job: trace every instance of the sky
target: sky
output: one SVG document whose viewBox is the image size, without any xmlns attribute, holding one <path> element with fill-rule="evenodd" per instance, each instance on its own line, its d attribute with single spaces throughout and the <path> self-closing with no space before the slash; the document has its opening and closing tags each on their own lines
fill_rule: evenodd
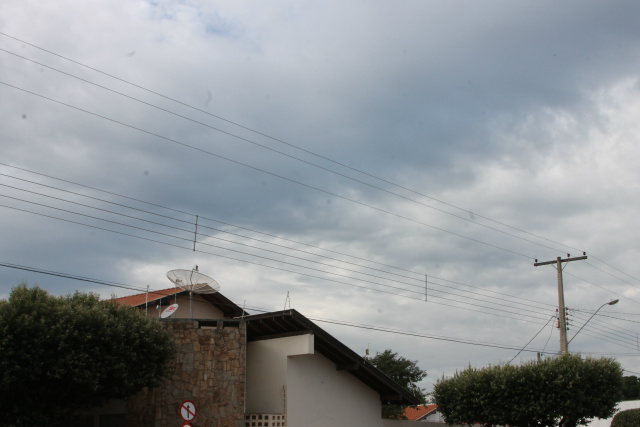
<svg viewBox="0 0 640 427">
<path fill-rule="evenodd" d="M 640 81 L 640 3 L 633 1 L 592 2 L 510 1 L 323 1 L 247 1 L 3 0 L 0 9 L 0 299 L 21 283 L 44 288 L 54 295 L 94 291 L 106 298 L 171 287 L 166 272 L 195 267 L 220 283 L 220 292 L 251 313 L 295 308 L 361 355 L 390 348 L 429 373 L 421 385 L 429 392 L 435 382 L 465 368 L 535 360 L 537 352 L 549 357 L 559 352 L 557 269 L 533 263 L 584 256 L 588 259 L 563 263 L 564 297 L 569 316 L 569 350 L 587 356 L 616 358 L 629 375 L 640 375 L 640 231 L 637 218 L 640 205 Z"/>
</svg>

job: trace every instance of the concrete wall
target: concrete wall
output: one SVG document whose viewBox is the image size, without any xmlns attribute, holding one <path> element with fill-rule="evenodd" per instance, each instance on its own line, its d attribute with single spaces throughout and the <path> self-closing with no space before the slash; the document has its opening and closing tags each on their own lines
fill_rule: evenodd
<svg viewBox="0 0 640 427">
<path fill-rule="evenodd" d="M 152 390 L 146 389 L 127 401 L 126 421 L 128 426 L 137 427 L 170 427 L 179 426 L 185 423 L 180 416 L 179 408 L 182 402 L 189 400 L 193 401 L 198 409 L 193 425 L 200 427 L 244 427 L 246 326 L 245 322 L 219 321 L 217 327 L 199 328 L 199 322 L 186 320 L 162 322 L 166 328 L 171 331 L 178 348 L 178 355 L 169 368 L 169 375 L 161 386 Z"/>
<path fill-rule="evenodd" d="M 275 414 L 285 414 L 285 388 L 287 384 L 287 357 L 292 355 L 313 354 L 313 335 L 306 334 L 296 336 L 249 342 L 247 348 L 247 383 L 246 414 L 262 413 Z"/>
<path fill-rule="evenodd" d="M 441 413 L 440 412 L 436 410 L 436 411 L 428 415 L 424 420 L 425 422 L 444 423 L 444 420 Z"/>
<path fill-rule="evenodd" d="M 350 374 L 346 371 L 337 371 L 336 365 L 320 354 L 314 354 L 289 357 L 287 369 L 287 410 L 287 427 L 378 427 L 382 426 L 380 395 Z"/>
<path fill-rule="evenodd" d="M 337 371 L 336 365 L 323 356 L 314 352 L 313 336 L 308 334 L 297 336 L 256 341 L 247 344 L 247 414 L 286 414 L 287 427 L 378 427 L 382 426 L 380 397 L 377 392 L 369 388 L 346 371 Z"/>
</svg>

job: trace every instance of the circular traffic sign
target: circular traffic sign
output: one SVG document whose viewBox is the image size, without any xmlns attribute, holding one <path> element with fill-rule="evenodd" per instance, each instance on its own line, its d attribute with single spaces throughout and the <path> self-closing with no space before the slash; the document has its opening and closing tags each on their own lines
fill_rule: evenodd
<svg viewBox="0 0 640 427">
<path fill-rule="evenodd" d="M 180 414 L 183 420 L 189 422 L 187 421 L 191 421 L 196 417 L 197 411 L 196 406 L 193 401 L 187 400 L 180 405 Z"/>
</svg>

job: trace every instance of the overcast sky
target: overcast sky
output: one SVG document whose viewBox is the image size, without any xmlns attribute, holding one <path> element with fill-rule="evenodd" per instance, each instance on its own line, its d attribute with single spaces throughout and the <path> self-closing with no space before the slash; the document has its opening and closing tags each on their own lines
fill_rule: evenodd
<svg viewBox="0 0 640 427">
<path fill-rule="evenodd" d="M 565 301 L 570 313 L 570 338 L 603 303 L 620 298 L 618 305 L 603 307 L 569 346 L 572 352 L 617 358 L 630 376 L 640 373 L 640 281 L 638 212 L 640 207 L 640 83 L 640 6 L 638 2 L 527 1 L 335 2 L 153 1 L 3 0 L 0 11 L 0 263 L 127 285 L 125 289 L 0 266 L 0 299 L 23 280 L 60 296 L 78 290 L 121 296 L 172 286 L 165 275 L 169 270 L 196 266 L 220 283 L 222 294 L 253 312 L 283 310 L 288 293 L 291 306 L 310 318 L 331 320 L 320 325 L 361 355 L 392 349 L 429 372 L 423 388 L 464 367 L 532 360 L 538 351 L 550 356 L 560 350 L 555 318 L 558 303 L 557 272 L 552 266 L 533 267 L 534 262 L 587 255 L 589 259 L 564 264 Z"/>
</svg>

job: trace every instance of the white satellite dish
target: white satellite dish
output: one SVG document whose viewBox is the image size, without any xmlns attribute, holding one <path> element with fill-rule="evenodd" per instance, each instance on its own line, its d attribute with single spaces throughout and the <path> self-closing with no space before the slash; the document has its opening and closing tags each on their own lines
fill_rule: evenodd
<svg viewBox="0 0 640 427">
<path fill-rule="evenodd" d="M 191 318 L 193 318 L 192 299 L 192 293 L 207 294 L 211 294 L 219 291 L 220 285 L 212 278 L 199 272 L 197 266 L 191 270 L 178 269 L 169 271 L 167 274 L 168 279 L 176 286 L 189 291 L 190 297 L 190 308 Z"/>
<path fill-rule="evenodd" d="M 173 304 L 169 306 L 164 310 L 163 311 L 160 316 L 162 318 L 167 318 L 174 314 L 177 310 L 179 306 L 178 304 Z"/>
</svg>

